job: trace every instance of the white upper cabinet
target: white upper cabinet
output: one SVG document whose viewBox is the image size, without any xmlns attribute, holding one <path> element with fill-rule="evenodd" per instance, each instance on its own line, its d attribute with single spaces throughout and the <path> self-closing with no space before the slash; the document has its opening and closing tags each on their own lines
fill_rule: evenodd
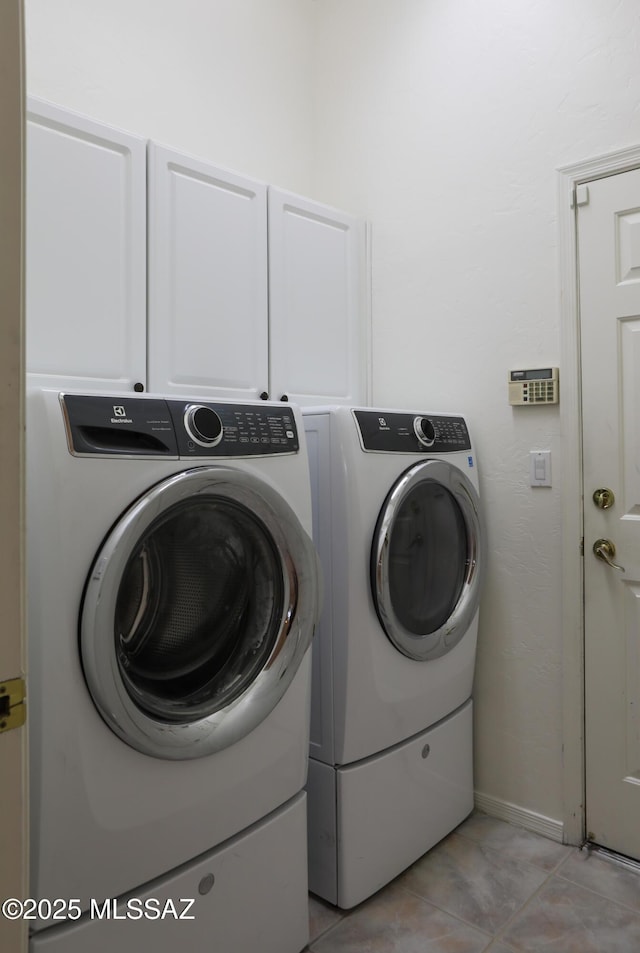
<svg viewBox="0 0 640 953">
<path fill-rule="evenodd" d="M 276 188 L 269 188 L 269 244 L 270 396 L 277 400 L 283 397 L 301 404 L 338 403 L 367 404 L 368 329 L 365 320 L 365 226 L 362 220 Z"/>
<path fill-rule="evenodd" d="M 365 320 L 365 227 L 362 221 L 327 207 L 218 168 L 207 162 L 149 143 L 149 320 L 148 373 L 150 390 L 235 399 L 284 398 L 303 404 L 367 402 L 368 337 Z"/>
<path fill-rule="evenodd" d="M 35 99 L 27 100 L 26 203 L 26 361 L 28 373 L 37 375 L 42 385 L 127 390 L 146 383 L 146 141 Z"/>
<path fill-rule="evenodd" d="M 149 339 L 148 352 L 149 390 L 253 400 L 268 390 L 268 354 L 267 227 L 266 186 L 151 143 L 149 147 Z"/>
<path fill-rule="evenodd" d="M 27 211 L 27 372 L 45 386 L 102 390 L 136 390 L 238 400 L 287 399 L 301 404 L 368 403 L 368 345 L 365 223 L 349 215 L 236 174 L 38 100 L 28 102 L 26 207 Z"/>
</svg>

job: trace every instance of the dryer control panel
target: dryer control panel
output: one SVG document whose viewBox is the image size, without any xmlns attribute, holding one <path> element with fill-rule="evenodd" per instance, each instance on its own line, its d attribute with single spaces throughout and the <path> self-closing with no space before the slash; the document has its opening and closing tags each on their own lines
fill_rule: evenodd
<svg viewBox="0 0 640 953">
<path fill-rule="evenodd" d="M 464 418 L 456 416 L 354 410 L 353 414 L 359 431 L 362 448 L 366 451 L 415 453 L 423 451 L 429 454 L 471 450 L 471 443 L 468 430 Z"/>
<path fill-rule="evenodd" d="M 257 456 L 297 452 L 299 448 L 298 432 L 293 410 L 288 404 L 242 404 L 181 400 L 150 397 L 60 394 L 70 453 L 77 455 L 133 456 L 197 457 L 215 458 Z"/>
</svg>

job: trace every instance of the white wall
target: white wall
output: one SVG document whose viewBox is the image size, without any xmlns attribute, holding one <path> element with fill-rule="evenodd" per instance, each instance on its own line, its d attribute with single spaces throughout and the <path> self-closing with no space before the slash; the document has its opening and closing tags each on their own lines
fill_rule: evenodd
<svg viewBox="0 0 640 953">
<path fill-rule="evenodd" d="M 374 400 L 380 405 L 459 410 L 468 415 L 477 443 L 490 543 L 490 572 L 482 610 L 477 681 L 477 787 L 484 793 L 558 820 L 562 818 L 560 474 L 562 466 L 562 438 L 558 408 L 514 410 L 507 405 L 506 379 L 508 368 L 560 364 L 555 170 L 560 165 L 640 142 L 640 32 L 637 0 L 375 0 L 95 0 L 26 0 L 28 91 L 32 93 L 244 173 L 366 215 L 374 223 L 373 298 Z M 554 487 L 528 488 L 528 450 L 552 449 Z"/>
<path fill-rule="evenodd" d="M 317 197 L 365 211 L 373 223 L 373 392 L 377 404 L 464 411 L 476 437 L 489 535 L 490 572 L 482 608 L 476 690 L 476 787 L 483 793 L 558 820 L 562 819 L 562 713 L 560 479 L 562 464 L 562 438 L 558 408 L 512 409 L 507 403 L 507 369 L 560 364 L 556 175 L 557 166 L 640 142 L 640 11 L 636 0 L 368 0 L 321 0 L 317 36 Z M 528 487 L 528 450 L 552 449 L 553 489 Z"/>
<path fill-rule="evenodd" d="M 28 93 L 244 174 L 303 193 L 309 192 L 312 115 L 310 107 L 311 88 L 312 0 L 90 0 L 25 0 Z"/>
</svg>

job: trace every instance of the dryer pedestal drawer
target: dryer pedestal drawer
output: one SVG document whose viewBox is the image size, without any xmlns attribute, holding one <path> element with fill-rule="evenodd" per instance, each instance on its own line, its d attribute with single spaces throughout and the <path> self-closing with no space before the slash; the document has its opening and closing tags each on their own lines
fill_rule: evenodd
<svg viewBox="0 0 640 953">
<path fill-rule="evenodd" d="M 344 909 L 351 908 L 371 895 L 407 868 L 458 825 L 473 810 L 472 725 L 472 703 L 470 699 L 448 718 L 406 742 L 352 765 L 335 769 L 318 765 L 319 771 L 310 770 L 308 782 L 310 831 L 309 846 L 310 867 L 309 884 L 312 891 Z M 328 771 L 334 772 L 334 808 L 332 813 Z M 335 821 L 334 837 L 327 826 L 333 817 Z"/>
</svg>

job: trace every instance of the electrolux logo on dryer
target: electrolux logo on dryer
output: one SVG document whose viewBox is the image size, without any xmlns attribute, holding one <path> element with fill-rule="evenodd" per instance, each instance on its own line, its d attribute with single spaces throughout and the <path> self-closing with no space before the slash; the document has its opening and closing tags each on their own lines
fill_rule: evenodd
<svg viewBox="0 0 640 953">
<path fill-rule="evenodd" d="M 111 419 L 111 424 L 132 424 L 133 420 L 127 416 L 124 406 L 120 405 L 113 405 L 113 411 L 114 415 Z"/>
</svg>

